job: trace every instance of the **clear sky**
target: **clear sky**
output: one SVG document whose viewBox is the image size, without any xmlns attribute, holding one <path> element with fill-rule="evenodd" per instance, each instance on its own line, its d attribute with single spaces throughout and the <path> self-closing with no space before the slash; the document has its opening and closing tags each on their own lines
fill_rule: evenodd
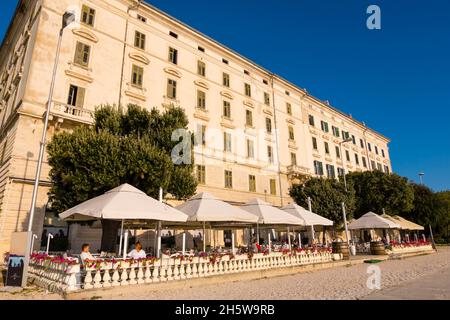
<svg viewBox="0 0 450 320">
<path fill-rule="evenodd" d="M 266 68 L 298 85 L 322 100 L 329 100 L 333 106 L 345 112 L 392 139 L 390 151 L 394 172 L 417 181 L 419 172 L 425 172 L 424 182 L 438 192 L 450 188 L 450 0 L 413 1 L 409 0 L 308 0 L 231 0 L 227 1 L 207 0 L 147 0 L 153 5 L 233 49 Z M 381 7 L 382 30 L 367 30 L 366 25 L 366 9 L 371 3 Z M 6 30 L 17 0 L 1 0 L 0 39 Z"/>
</svg>

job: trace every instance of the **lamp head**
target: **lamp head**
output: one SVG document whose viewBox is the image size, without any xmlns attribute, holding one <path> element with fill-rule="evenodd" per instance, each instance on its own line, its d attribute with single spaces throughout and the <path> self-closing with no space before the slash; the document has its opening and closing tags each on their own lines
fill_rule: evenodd
<svg viewBox="0 0 450 320">
<path fill-rule="evenodd" d="M 74 22 L 76 17 L 75 18 L 75 13 L 71 11 L 66 11 L 63 16 L 62 27 L 62 29 L 64 29 L 73 22 Z"/>
</svg>

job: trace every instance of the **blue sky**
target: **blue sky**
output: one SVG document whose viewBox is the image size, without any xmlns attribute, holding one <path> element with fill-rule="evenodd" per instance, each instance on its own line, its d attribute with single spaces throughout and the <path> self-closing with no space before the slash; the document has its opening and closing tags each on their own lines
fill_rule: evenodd
<svg viewBox="0 0 450 320">
<path fill-rule="evenodd" d="M 148 2 L 251 59 L 264 67 L 304 88 L 322 100 L 329 100 L 333 106 L 345 112 L 392 139 L 390 150 L 394 171 L 417 182 L 419 172 L 425 172 L 424 182 L 436 191 L 450 189 L 450 4 L 447 0 L 414 1 L 352 0 L 263 0 L 230 1 L 196 0 L 148 0 Z M 370 31 L 366 27 L 366 8 L 372 4 L 380 5 L 382 18 L 382 29 Z M 5 0 L 0 2 L 0 39 L 3 37 L 16 4 L 16 0 Z"/>
</svg>

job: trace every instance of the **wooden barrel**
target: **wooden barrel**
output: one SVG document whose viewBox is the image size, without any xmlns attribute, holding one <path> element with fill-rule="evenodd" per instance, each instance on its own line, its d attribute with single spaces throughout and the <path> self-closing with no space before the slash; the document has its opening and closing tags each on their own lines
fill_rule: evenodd
<svg viewBox="0 0 450 320">
<path fill-rule="evenodd" d="M 350 260 L 350 254 L 349 247 L 347 242 L 333 242 L 332 245 L 332 252 L 335 253 L 341 253 L 343 257 L 343 260 Z"/>
<path fill-rule="evenodd" d="M 385 246 L 383 242 L 371 242 L 370 244 L 371 254 L 374 255 L 386 255 Z"/>
</svg>

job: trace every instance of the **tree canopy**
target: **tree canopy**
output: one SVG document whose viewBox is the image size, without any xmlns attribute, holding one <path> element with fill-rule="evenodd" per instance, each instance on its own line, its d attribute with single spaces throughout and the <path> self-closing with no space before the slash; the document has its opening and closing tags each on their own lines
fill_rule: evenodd
<svg viewBox="0 0 450 320">
<path fill-rule="evenodd" d="M 345 202 L 346 208 L 347 218 L 350 219 L 355 208 L 355 197 L 352 183 L 348 184 L 347 191 L 345 191 L 345 187 L 343 182 L 334 179 L 314 178 L 310 178 L 305 181 L 304 184 L 294 184 L 290 190 L 290 195 L 296 203 L 308 209 L 308 197 L 312 198 L 312 208 L 314 212 L 328 219 L 332 220 L 338 225 L 343 223 L 342 202 Z"/>
</svg>

